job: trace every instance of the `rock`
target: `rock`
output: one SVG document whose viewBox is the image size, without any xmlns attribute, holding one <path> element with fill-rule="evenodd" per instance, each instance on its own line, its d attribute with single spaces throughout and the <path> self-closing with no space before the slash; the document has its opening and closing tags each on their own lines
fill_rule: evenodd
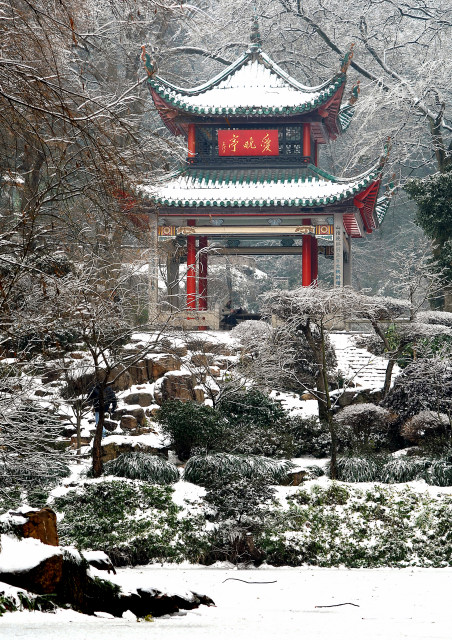
<svg viewBox="0 0 452 640">
<path fill-rule="evenodd" d="M 199 353 L 194 353 L 191 357 L 191 362 L 194 366 L 198 367 L 202 367 L 206 368 L 213 362 L 214 356 L 213 354 Z"/>
<path fill-rule="evenodd" d="M 152 404 L 151 406 L 147 407 L 145 411 L 145 415 L 149 417 L 154 417 L 157 413 L 159 411 L 160 407 L 158 404 Z"/>
<path fill-rule="evenodd" d="M 40 397 L 44 397 L 52 395 L 51 392 L 47 391 L 43 389 L 37 389 L 36 391 L 35 389 L 34 395 Z"/>
<path fill-rule="evenodd" d="M 57 586 L 61 580 L 63 572 L 63 555 L 61 549 L 53 546 L 36 543 L 37 547 L 31 547 L 28 540 L 17 540 L 9 541 L 8 547 L 0 554 L 0 581 L 38 594 L 52 594 L 56 592 Z M 17 566 L 11 567 L 7 562 L 2 562 L 1 555 L 12 555 Z M 36 554 L 36 560 L 33 564 L 34 554 Z M 23 564 L 22 557 L 27 558 Z M 3 536 L 3 544 L 5 544 L 5 536 Z"/>
<path fill-rule="evenodd" d="M 194 376 L 190 373 L 177 374 L 173 372 L 165 374 L 165 375 L 162 379 L 160 386 L 155 388 L 154 394 L 156 402 L 160 404 L 166 401 L 175 399 L 186 402 L 194 399 L 194 393 L 193 389 L 197 382 Z"/>
<path fill-rule="evenodd" d="M 208 367 L 209 374 L 213 377 L 220 377 L 221 375 L 221 371 L 219 367 L 214 365 Z"/>
<path fill-rule="evenodd" d="M 115 430 L 118 426 L 118 422 L 111 420 L 105 419 L 104 417 L 104 426 L 107 431 L 111 432 Z"/>
<path fill-rule="evenodd" d="M 82 554 L 89 564 L 99 570 L 103 570 L 109 573 L 111 571 L 116 575 L 116 571 L 108 555 L 102 551 L 84 551 Z"/>
<path fill-rule="evenodd" d="M 154 447 L 145 445 L 140 442 L 134 443 L 126 441 L 121 442 L 103 442 L 101 451 L 102 455 L 102 462 L 105 463 L 116 458 L 123 453 L 138 452 L 148 453 L 150 454 L 159 455 L 168 459 L 168 447 Z M 131 441 L 136 438 L 130 438 Z"/>
<path fill-rule="evenodd" d="M 145 415 L 144 409 L 138 405 L 129 405 L 114 412 L 112 417 L 116 420 L 121 420 L 123 415 L 134 416 L 139 424 L 144 425 L 146 420 Z"/>
<path fill-rule="evenodd" d="M 20 531 L 23 538 L 33 538 L 39 540 L 43 543 L 48 545 L 55 546 L 59 545 L 57 530 L 57 520 L 55 512 L 48 507 L 42 508 L 44 509 L 24 512 L 21 513 L 28 521 L 20 526 Z"/>
<path fill-rule="evenodd" d="M 288 473 L 286 481 L 280 483 L 285 486 L 299 486 L 303 482 L 309 478 L 309 474 L 306 470 L 298 469 Z"/>
<path fill-rule="evenodd" d="M 130 415 L 123 415 L 121 418 L 120 424 L 120 428 L 125 431 L 135 430 L 138 426 L 138 422 L 136 418 L 134 416 Z"/>
<path fill-rule="evenodd" d="M 81 446 L 86 446 L 90 444 L 91 440 L 91 436 L 81 436 L 80 440 L 81 442 Z M 77 436 L 72 434 L 71 439 L 71 448 L 77 448 Z"/>
<path fill-rule="evenodd" d="M 84 354 L 80 352 L 73 352 L 69 354 L 72 359 L 74 359 L 79 360 L 84 358 Z"/>
<path fill-rule="evenodd" d="M 130 367 L 129 371 L 133 384 L 141 384 L 148 381 L 149 377 L 148 373 L 147 364 L 145 360 L 141 360 L 131 367 Z"/>
<path fill-rule="evenodd" d="M 305 401 L 310 400 L 315 400 L 317 399 L 315 396 L 308 392 L 304 392 L 301 396 L 301 400 Z"/>
<path fill-rule="evenodd" d="M 181 370 L 181 363 L 178 356 L 171 354 L 161 354 L 150 357 L 146 359 L 149 380 L 154 381 L 171 371 Z"/>
<path fill-rule="evenodd" d="M 339 394 L 337 404 L 339 408 L 341 408 L 355 404 L 371 403 L 378 404 L 382 398 L 382 392 L 378 390 L 365 390 L 343 391 L 334 392 Z"/>
<path fill-rule="evenodd" d="M 143 392 L 139 392 L 130 394 L 124 398 L 124 403 L 132 405 L 139 405 L 142 407 L 147 407 L 152 404 L 154 399 L 152 393 Z"/>
<path fill-rule="evenodd" d="M 193 388 L 193 392 L 195 401 L 201 404 L 204 403 L 205 399 L 205 393 L 203 388 L 198 386 Z"/>
<path fill-rule="evenodd" d="M 114 381 L 112 383 L 112 387 L 114 391 L 123 391 L 129 389 L 133 384 L 132 377 L 129 371 L 125 369 L 122 365 L 119 365 L 113 369 L 108 379 Z"/>
</svg>

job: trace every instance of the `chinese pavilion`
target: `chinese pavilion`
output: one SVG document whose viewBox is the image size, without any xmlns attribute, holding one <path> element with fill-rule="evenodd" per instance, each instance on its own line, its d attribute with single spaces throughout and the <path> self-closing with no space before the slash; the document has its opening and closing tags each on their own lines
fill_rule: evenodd
<svg viewBox="0 0 452 640">
<path fill-rule="evenodd" d="M 156 187 L 143 188 L 153 204 L 158 206 L 159 236 L 184 236 L 187 240 L 187 278 L 186 305 L 194 316 L 204 312 L 204 324 L 212 325 L 207 316 L 207 294 L 208 246 L 213 240 L 234 238 L 220 252 L 242 255 L 301 254 L 303 287 L 317 282 L 319 252 L 334 258 L 334 286 L 351 285 L 351 240 L 371 233 L 380 225 L 388 204 L 388 198 L 378 198 L 384 158 L 365 172 L 353 178 L 334 177 L 318 166 L 318 146 L 334 139 L 345 131 L 352 117 L 359 87 L 354 87 L 349 102 L 342 106 L 347 70 L 353 54 L 352 48 L 345 57 L 339 73 L 319 86 L 305 86 L 287 74 L 262 51 L 259 34 L 255 25 L 251 47 L 232 64 L 209 81 L 191 89 L 177 87 L 155 74 L 148 54 L 143 50 L 143 59 L 148 75 L 147 83 L 155 105 L 166 127 L 176 136 L 185 136 L 188 149 L 187 162 L 177 173 Z M 280 239 L 281 246 L 247 246 L 247 239 Z M 301 246 L 295 246 L 295 238 L 303 239 Z M 329 246 L 322 243 L 324 237 L 330 241 Z"/>
</svg>

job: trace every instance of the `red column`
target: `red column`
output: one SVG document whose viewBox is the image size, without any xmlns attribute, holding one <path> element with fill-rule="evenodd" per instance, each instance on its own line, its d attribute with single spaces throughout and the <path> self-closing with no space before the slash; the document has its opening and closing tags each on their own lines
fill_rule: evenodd
<svg viewBox="0 0 452 640">
<path fill-rule="evenodd" d="M 206 251 L 208 244 L 207 237 L 202 235 L 199 239 L 199 248 L 200 252 L 198 260 L 199 267 L 198 274 L 198 289 L 199 305 L 198 303 L 199 310 L 207 310 L 207 275 L 208 255 Z"/>
<path fill-rule="evenodd" d="M 311 238 L 311 274 L 312 282 L 317 286 L 318 274 L 318 242 L 315 236 Z"/>
<path fill-rule="evenodd" d="M 303 123 L 303 156 L 306 157 L 310 157 L 311 155 L 311 130 L 310 123 Z"/>
<path fill-rule="evenodd" d="M 189 160 L 195 157 L 196 153 L 196 144 L 195 129 L 195 125 L 193 124 L 189 124 L 188 127 L 188 158 Z"/>
<path fill-rule="evenodd" d="M 187 292 L 187 308 L 192 309 L 196 309 L 196 237 L 193 235 L 187 237 L 187 284 L 186 288 Z M 188 226 L 195 226 L 195 220 L 187 220 Z"/>
<path fill-rule="evenodd" d="M 311 236 L 307 235 L 303 235 L 302 242 L 302 286 L 307 287 L 311 285 L 312 281 L 311 269 L 312 267 L 311 240 Z"/>
</svg>

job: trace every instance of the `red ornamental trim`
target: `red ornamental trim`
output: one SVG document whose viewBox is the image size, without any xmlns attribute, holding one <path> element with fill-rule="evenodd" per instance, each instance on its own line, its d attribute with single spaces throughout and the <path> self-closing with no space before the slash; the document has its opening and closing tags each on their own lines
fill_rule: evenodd
<svg viewBox="0 0 452 640">
<path fill-rule="evenodd" d="M 278 130 L 218 130 L 218 140 L 219 156 L 279 156 Z"/>
</svg>

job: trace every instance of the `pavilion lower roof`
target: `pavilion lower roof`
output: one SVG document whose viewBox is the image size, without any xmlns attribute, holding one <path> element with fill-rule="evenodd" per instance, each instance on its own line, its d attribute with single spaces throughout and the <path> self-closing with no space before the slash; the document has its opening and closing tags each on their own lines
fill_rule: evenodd
<svg viewBox="0 0 452 640">
<path fill-rule="evenodd" d="M 308 169 L 300 167 L 285 169 L 260 168 L 256 169 L 200 169 L 190 168 L 183 171 L 156 187 L 142 187 L 143 191 L 157 204 L 174 207 L 272 207 L 276 206 L 299 207 L 315 207 L 344 202 L 358 196 L 378 181 L 381 170 L 379 165 L 359 176 L 347 179 L 337 178 L 310 164 Z"/>
</svg>

